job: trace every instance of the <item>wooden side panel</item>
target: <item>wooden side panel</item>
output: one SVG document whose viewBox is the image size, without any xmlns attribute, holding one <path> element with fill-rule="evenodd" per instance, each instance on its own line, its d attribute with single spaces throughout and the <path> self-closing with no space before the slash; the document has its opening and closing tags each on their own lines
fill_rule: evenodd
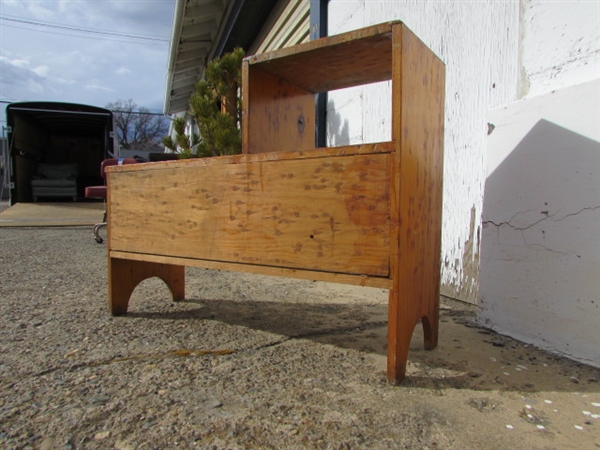
<svg viewBox="0 0 600 450">
<path fill-rule="evenodd" d="M 284 80 L 255 69 L 246 62 L 243 69 L 242 108 L 242 121 L 243 153 L 257 153 L 279 151 L 283 148 L 297 151 L 315 148 L 315 98 L 314 94 L 291 84 Z"/>
<path fill-rule="evenodd" d="M 393 119 L 393 139 L 399 144 L 395 157 L 393 182 L 391 186 L 391 275 L 393 279 L 389 307 L 388 350 L 388 377 L 392 383 L 404 378 L 409 344 L 415 326 L 422 318 L 425 335 L 425 347 L 431 349 L 437 345 L 437 337 L 439 306 L 443 161 L 445 66 L 409 29 L 402 25 L 396 25 L 394 32 Z"/>
<path fill-rule="evenodd" d="M 195 164 L 170 168 L 166 163 L 163 170 L 123 170 L 109 173 L 110 204 L 109 209 L 110 233 L 109 247 L 113 250 L 207 260 L 387 277 L 389 273 L 389 182 L 390 153 L 256 162 L 202 166 Z"/>
</svg>

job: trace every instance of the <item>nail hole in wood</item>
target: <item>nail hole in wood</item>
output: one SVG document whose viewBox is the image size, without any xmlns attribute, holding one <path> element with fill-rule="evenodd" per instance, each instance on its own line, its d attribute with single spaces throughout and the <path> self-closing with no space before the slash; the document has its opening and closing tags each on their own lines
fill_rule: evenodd
<svg viewBox="0 0 600 450">
<path fill-rule="evenodd" d="M 298 117 L 297 125 L 298 129 L 298 130 L 301 134 L 304 130 L 305 128 L 305 120 L 303 116 L 302 115 Z"/>
</svg>

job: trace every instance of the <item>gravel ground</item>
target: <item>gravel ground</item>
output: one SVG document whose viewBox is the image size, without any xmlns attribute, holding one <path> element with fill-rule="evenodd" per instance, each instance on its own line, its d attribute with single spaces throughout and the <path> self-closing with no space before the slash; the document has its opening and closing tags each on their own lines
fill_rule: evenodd
<svg viewBox="0 0 600 450">
<path fill-rule="evenodd" d="M 231 449 L 521 449 L 600 449 L 600 415 L 599 371 L 549 354 L 477 327 L 471 310 L 463 305 L 443 303 L 439 348 L 424 352 L 420 327 L 414 333 L 407 379 L 397 388 L 385 382 L 386 290 L 187 268 L 186 301 L 171 303 L 167 287 L 157 279 L 146 280 L 134 291 L 128 315 L 114 318 L 107 313 L 106 246 L 94 243 L 89 228 L 0 228 L 0 449 L 159 449 L 182 448 Z"/>
</svg>

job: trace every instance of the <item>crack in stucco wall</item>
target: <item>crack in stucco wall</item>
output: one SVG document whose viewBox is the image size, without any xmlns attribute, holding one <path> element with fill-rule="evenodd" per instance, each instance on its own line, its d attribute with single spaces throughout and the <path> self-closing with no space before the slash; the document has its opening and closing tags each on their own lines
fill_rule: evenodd
<svg viewBox="0 0 600 450">
<path fill-rule="evenodd" d="M 518 216 L 525 213 L 531 212 L 533 210 L 527 210 L 529 211 L 515 213 L 508 221 L 496 223 L 491 220 L 484 220 L 483 225 L 485 226 L 489 224 L 498 227 L 505 225 L 515 230 L 524 231 L 529 229 L 542 222 L 553 218 L 557 215 L 559 211 L 558 211 L 550 215 L 548 211 L 543 211 L 539 212 L 544 216 L 536 221 L 526 226 L 522 227 L 517 226 L 510 223 Z M 587 207 L 583 208 L 575 212 L 567 214 L 553 221 L 559 222 L 569 217 L 572 217 L 580 214 L 585 211 L 592 211 L 600 208 L 600 206 L 595 206 L 591 207 Z"/>
<path fill-rule="evenodd" d="M 562 256 L 573 256 L 580 258 L 577 253 L 557 250 L 539 242 L 532 243 L 527 239 L 526 232 L 530 231 L 536 226 L 550 220 L 555 223 L 564 221 L 569 218 L 577 216 L 587 211 L 594 211 L 600 209 L 600 205 L 598 206 L 586 207 L 582 208 L 577 211 L 565 214 L 557 217 L 559 210 L 551 214 L 547 211 L 540 211 L 543 217 L 528 224 L 520 226 L 512 223 L 518 216 L 532 212 L 534 210 L 529 210 L 515 213 L 508 221 L 499 222 L 495 222 L 491 220 L 484 220 L 482 224 L 484 228 L 491 226 L 496 227 L 496 243 L 500 243 L 500 229 L 503 227 L 508 227 L 513 230 L 520 233 L 523 245 L 527 248 L 544 250 Z M 543 239 L 545 236 L 545 229 L 541 228 L 540 231 Z"/>
</svg>

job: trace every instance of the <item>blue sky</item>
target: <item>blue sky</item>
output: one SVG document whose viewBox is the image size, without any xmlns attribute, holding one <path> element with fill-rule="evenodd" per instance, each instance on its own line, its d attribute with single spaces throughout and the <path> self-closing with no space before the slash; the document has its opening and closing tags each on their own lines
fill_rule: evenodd
<svg viewBox="0 0 600 450">
<path fill-rule="evenodd" d="M 89 104 L 102 107 L 119 99 L 133 99 L 137 104 L 155 112 L 162 112 L 170 38 L 175 0 L 0 0 L 0 93 L 1 125 L 5 125 L 4 109 L 7 101 L 59 101 Z"/>
</svg>

